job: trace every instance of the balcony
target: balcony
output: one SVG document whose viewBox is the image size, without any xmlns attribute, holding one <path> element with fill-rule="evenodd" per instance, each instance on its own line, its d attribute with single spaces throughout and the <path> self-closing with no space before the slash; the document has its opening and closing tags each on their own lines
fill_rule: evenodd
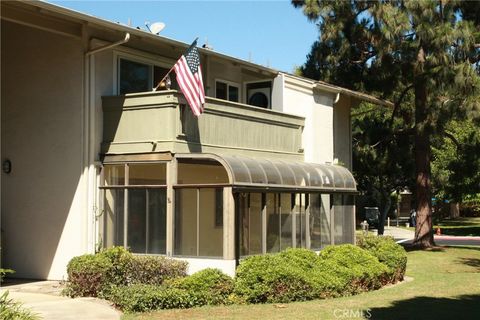
<svg viewBox="0 0 480 320">
<path fill-rule="evenodd" d="M 197 119 L 191 112 L 182 94 L 174 90 L 166 91 L 129 94 L 128 95 L 103 97 L 104 125 L 102 153 L 108 155 L 167 152 L 178 153 L 216 153 L 266 157 L 275 157 L 294 160 L 302 160 L 302 133 L 305 118 L 297 116 L 218 99 L 206 97 L 205 112 Z"/>
</svg>

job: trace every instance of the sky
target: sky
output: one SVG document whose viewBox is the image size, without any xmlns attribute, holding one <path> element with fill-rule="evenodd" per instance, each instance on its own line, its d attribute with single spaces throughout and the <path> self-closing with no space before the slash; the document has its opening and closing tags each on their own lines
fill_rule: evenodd
<svg viewBox="0 0 480 320">
<path fill-rule="evenodd" d="M 104 19 L 125 24 L 130 21 L 132 26 L 145 28 L 145 22 L 162 22 L 167 25 L 160 35 L 187 43 L 191 43 L 195 38 L 199 36 L 198 45 L 202 46 L 206 41 L 215 51 L 282 71 L 291 72 L 306 61 L 306 57 L 313 43 L 318 37 L 318 30 L 315 24 L 308 21 L 300 9 L 295 9 L 288 0 L 264 1 L 207 1 L 203 0 L 193 1 L 117 1 L 98 0 L 68 1 L 47 0 L 47 2 Z"/>
</svg>

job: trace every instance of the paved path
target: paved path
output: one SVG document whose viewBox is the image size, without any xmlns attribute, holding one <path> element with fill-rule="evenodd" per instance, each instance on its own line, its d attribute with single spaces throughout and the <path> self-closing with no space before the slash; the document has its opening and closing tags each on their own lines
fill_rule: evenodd
<svg viewBox="0 0 480 320">
<path fill-rule="evenodd" d="M 36 282 L 12 285 L 8 285 L 0 288 L 0 294 L 7 289 L 9 292 L 9 298 L 23 303 L 24 307 L 28 308 L 39 315 L 45 320 L 67 320 L 72 319 L 91 320 L 117 320 L 121 318 L 121 313 L 109 305 L 108 302 L 94 298 L 79 298 L 73 299 L 57 295 L 59 291 L 52 284 L 59 282 L 47 281 Z"/>
<path fill-rule="evenodd" d="M 434 240 L 437 245 L 471 245 L 480 246 L 480 237 L 476 236 L 461 236 L 439 235 L 434 235 Z M 384 231 L 384 235 L 388 235 L 393 237 L 398 243 L 411 243 L 414 238 L 414 232 L 406 229 L 394 227 L 386 227 Z M 371 230 L 375 232 L 376 234 L 376 230 Z"/>
</svg>

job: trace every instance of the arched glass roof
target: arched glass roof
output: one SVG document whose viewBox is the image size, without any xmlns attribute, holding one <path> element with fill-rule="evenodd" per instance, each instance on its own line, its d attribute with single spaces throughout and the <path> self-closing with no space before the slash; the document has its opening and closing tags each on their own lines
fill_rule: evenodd
<svg viewBox="0 0 480 320">
<path fill-rule="evenodd" d="M 197 158 L 217 160 L 226 168 L 230 182 L 234 187 L 241 188 L 300 190 L 307 191 L 357 193 L 356 184 L 353 176 L 349 170 L 341 166 L 336 165 L 308 163 L 300 161 L 283 160 L 246 157 L 247 156 L 202 154 L 197 156 L 189 154 L 187 158 Z"/>
</svg>

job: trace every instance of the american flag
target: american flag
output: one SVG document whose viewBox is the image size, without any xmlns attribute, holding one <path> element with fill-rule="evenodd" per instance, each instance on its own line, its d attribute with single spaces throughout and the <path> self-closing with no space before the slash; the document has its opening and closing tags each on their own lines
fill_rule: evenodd
<svg viewBox="0 0 480 320">
<path fill-rule="evenodd" d="M 203 112 L 204 108 L 203 106 L 205 102 L 205 93 L 203 84 L 199 53 L 196 46 L 198 40 L 195 40 L 184 54 L 177 62 L 174 67 L 177 77 L 176 77 L 178 84 L 186 99 L 194 115 L 198 116 Z"/>
</svg>

